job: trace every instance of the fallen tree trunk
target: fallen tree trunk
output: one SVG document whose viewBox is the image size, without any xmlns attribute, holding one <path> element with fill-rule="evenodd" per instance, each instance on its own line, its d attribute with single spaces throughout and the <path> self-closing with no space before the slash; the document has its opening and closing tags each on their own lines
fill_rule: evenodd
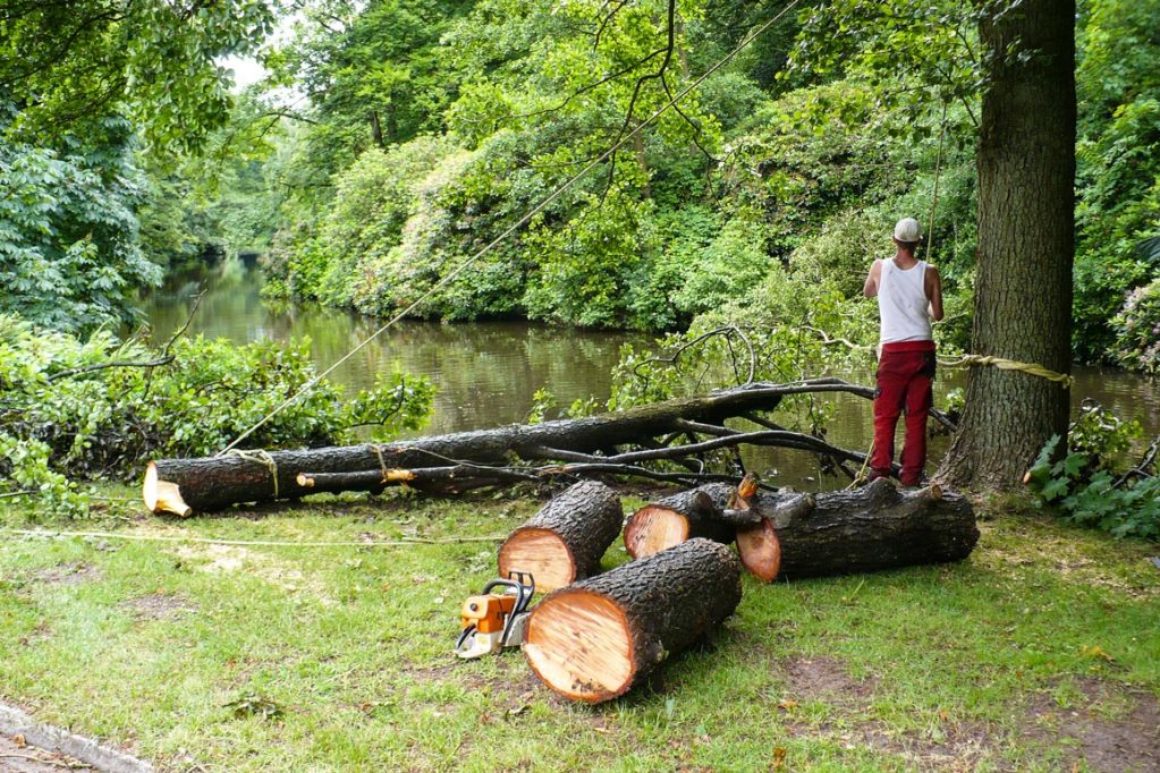
<svg viewBox="0 0 1160 773">
<path fill-rule="evenodd" d="M 571 700 L 599 703 L 624 694 L 670 655 L 683 650 L 724 621 L 734 611 L 741 598 L 740 565 L 732 551 L 720 543 L 695 538 L 669 550 L 629 563 L 602 575 L 568 586 L 548 596 L 534 609 L 529 619 L 524 651 L 531 668 L 550 689 Z"/>
<path fill-rule="evenodd" d="M 154 460 L 148 464 L 143 489 L 144 500 L 151 511 L 183 514 L 219 510 L 235 504 L 301 497 L 316 491 L 299 483 L 299 474 L 314 479 L 333 473 L 385 473 L 392 469 L 430 468 L 434 465 L 506 465 L 513 457 L 525 461 L 570 461 L 579 463 L 547 468 L 537 473 L 578 475 L 631 470 L 628 464 L 693 454 L 747 441 L 833 454 L 861 463 L 863 454 L 838 449 L 812 437 L 790 432 L 737 433 L 719 426 L 728 418 L 775 409 L 786 395 L 823 392 L 845 392 L 871 398 L 874 390 L 835 379 L 820 379 L 790 384 L 758 383 L 596 416 L 443 435 L 385 444 L 267 452 L 261 451 L 237 452 L 211 458 Z M 628 444 L 650 444 L 655 438 L 686 432 L 699 426 L 717 426 L 727 435 L 683 449 L 664 449 L 599 456 L 595 455 Z M 683 480 L 695 480 L 697 476 L 685 472 Z M 495 482 L 510 482 L 510 477 Z"/>
<path fill-rule="evenodd" d="M 737 527 L 744 524 L 754 525 L 761 522 L 758 514 L 730 508 L 738 487 L 724 483 L 713 483 L 660 499 L 639 509 L 630 516 L 624 531 L 624 543 L 629 554 L 634 558 L 642 558 L 697 537 L 702 537 L 724 543 L 733 542 Z"/>
<path fill-rule="evenodd" d="M 618 497 L 611 489 L 599 482 L 587 481 L 576 484 L 556 496 L 532 518 L 512 533 L 500 548 L 498 556 L 499 577 L 508 578 L 514 571 L 532 574 L 538 591 L 550 592 L 598 572 L 602 556 L 618 535 L 623 519 L 623 511 Z"/>
<path fill-rule="evenodd" d="M 752 505 L 764 515 L 761 525 L 738 535 L 738 547 L 744 564 L 760 576 L 779 576 L 792 580 L 807 577 L 854 573 L 915 565 L 959 561 L 968 557 L 979 537 L 973 509 L 966 497 L 933 486 L 904 493 L 887 479 L 879 479 L 860 489 L 817 494 L 811 503 L 802 498 L 787 501 L 783 495 L 758 494 Z"/>
</svg>

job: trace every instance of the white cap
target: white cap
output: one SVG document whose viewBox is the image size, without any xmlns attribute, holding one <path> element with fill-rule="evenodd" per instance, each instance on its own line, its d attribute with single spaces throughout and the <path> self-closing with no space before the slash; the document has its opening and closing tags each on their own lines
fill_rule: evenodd
<svg viewBox="0 0 1160 773">
<path fill-rule="evenodd" d="M 894 229 L 893 237 L 896 241 L 904 243 L 917 243 L 922 241 L 922 235 L 920 225 L 917 220 L 910 218 L 905 218 L 898 221 Z"/>
</svg>

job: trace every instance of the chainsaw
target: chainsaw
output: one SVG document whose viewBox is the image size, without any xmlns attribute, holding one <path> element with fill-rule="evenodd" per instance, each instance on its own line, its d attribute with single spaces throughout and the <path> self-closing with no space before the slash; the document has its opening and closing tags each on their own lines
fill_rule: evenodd
<svg viewBox="0 0 1160 773">
<path fill-rule="evenodd" d="M 485 585 L 481 594 L 468 597 L 461 608 L 461 632 L 456 642 L 454 651 L 457 656 L 464 659 L 478 658 L 488 654 L 500 652 L 503 648 L 520 646 L 524 640 L 529 604 L 535 592 L 535 584 L 532 575 L 521 572 L 511 572 L 508 579 L 495 579 Z"/>
</svg>

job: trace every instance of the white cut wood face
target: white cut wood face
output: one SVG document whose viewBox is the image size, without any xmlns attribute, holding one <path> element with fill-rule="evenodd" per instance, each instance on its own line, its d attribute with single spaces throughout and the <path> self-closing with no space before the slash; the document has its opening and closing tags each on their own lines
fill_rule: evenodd
<svg viewBox="0 0 1160 773">
<path fill-rule="evenodd" d="M 555 691 L 571 699 L 592 702 L 607 700 L 626 691 L 636 674 L 627 619 L 619 607 L 607 598 L 587 591 L 567 591 L 540 604 L 531 615 L 524 652 L 534 671 Z"/>
<path fill-rule="evenodd" d="M 688 520 L 683 516 L 670 510 L 659 508 L 644 508 L 633 516 L 632 529 L 628 547 L 630 554 L 637 558 L 643 558 L 682 543 L 688 539 L 689 527 Z"/>
<path fill-rule="evenodd" d="M 576 579 L 573 557 L 561 538 L 550 530 L 532 527 L 517 529 L 500 548 L 498 564 L 500 577 L 508 577 L 511 571 L 530 573 L 535 581 L 537 591 L 547 593 L 570 584 Z"/>
</svg>

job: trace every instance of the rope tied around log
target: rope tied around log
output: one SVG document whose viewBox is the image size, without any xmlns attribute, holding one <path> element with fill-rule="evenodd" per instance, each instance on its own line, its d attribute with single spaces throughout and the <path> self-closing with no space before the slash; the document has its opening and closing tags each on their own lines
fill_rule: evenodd
<svg viewBox="0 0 1160 773">
<path fill-rule="evenodd" d="M 1003 370 L 1012 370 L 1043 378 L 1060 384 L 1066 388 L 1071 388 L 1074 384 L 1074 376 L 1057 372 L 1036 363 L 1029 363 L 991 355 L 966 354 L 956 360 L 947 362 L 939 361 L 940 366 L 949 367 L 993 366 Z"/>
<path fill-rule="evenodd" d="M 270 472 L 273 482 L 273 498 L 277 499 L 279 495 L 278 468 L 277 463 L 268 452 L 263 449 L 258 449 L 251 451 L 232 449 L 226 453 L 226 456 L 234 456 L 243 460 L 256 462 L 263 465 Z"/>
<path fill-rule="evenodd" d="M 382 478 L 383 483 L 388 482 L 388 470 L 383 453 L 383 447 L 378 444 L 371 444 L 371 447 L 375 452 L 379 461 Z"/>
</svg>

